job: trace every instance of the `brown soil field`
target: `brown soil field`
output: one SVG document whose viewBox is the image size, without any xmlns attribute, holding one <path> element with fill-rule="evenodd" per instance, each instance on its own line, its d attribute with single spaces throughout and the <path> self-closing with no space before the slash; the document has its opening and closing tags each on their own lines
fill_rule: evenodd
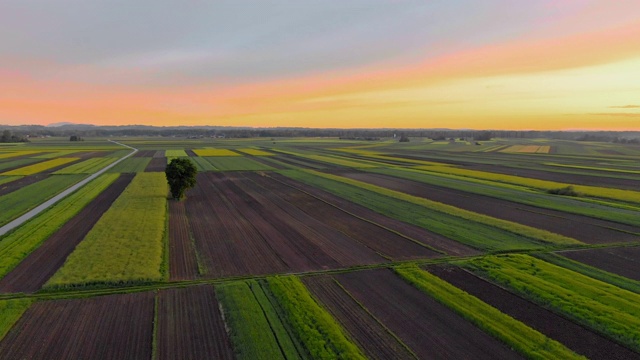
<svg viewBox="0 0 640 360">
<path fill-rule="evenodd" d="M 190 157 L 196 157 L 198 156 L 193 150 L 189 149 L 185 149 L 186 154 Z"/>
<path fill-rule="evenodd" d="M 270 178 L 247 172 L 219 173 L 199 173 L 196 187 L 188 192 L 185 207 L 188 223 L 203 267 L 208 277 L 268 274 L 283 272 L 319 270 L 386 262 L 388 258 L 403 259 L 436 257 L 443 255 L 420 244 L 371 222 L 363 220 L 361 214 L 354 216 L 300 191 L 292 188 Z"/>
<path fill-rule="evenodd" d="M 165 154 L 165 150 L 156 150 L 152 157 L 157 158 L 161 158 L 166 157 Z"/>
<path fill-rule="evenodd" d="M 29 255 L 15 268 L 0 280 L 0 292 L 20 292 L 31 293 L 39 290 L 58 269 L 62 266 L 69 255 L 84 238 L 94 225 L 126 187 L 133 178 L 134 174 L 122 174 L 119 178 L 100 194 L 75 216 L 57 231 L 39 247 Z"/>
<path fill-rule="evenodd" d="M 551 338 L 560 342 L 577 353 L 592 359 L 639 359 L 640 355 L 569 320 L 522 298 L 498 286 L 479 278 L 463 269 L 448 265 L 437 265 L 427 267 L 428 271 L 457 287 L 478 298 L 508 315 L 526 324 Z"/>
<path fill-rule="evenodd" d="M 197 251 L 200 256 L 207 275 L 211 277 L 231 276 L 251 274 L 262 274 L 287 271 L 287 267 L 273 250 L 265 241 L 260 232 L 252 223 L 245 218 L 237 207 L 242 204 L 232 204 L 214 184 L 215 179 L 210 178 L 208 173 L 198 173 L 197 178 L 197 185 L 187 193 L 186 210 Z"/>
<path fill-rule="evenodd" d="M 380 174 L 342 170 L 335 173 L 348 178 L 362 181 L 387 188 L 479 213 L 564 235 L 590 244 L 638 241 L 640 236 L 627 233 L 631 232 L 640 233 L 640 228 L 628 225 L 547 209 L 535 207 L 495 198 L 443 187 L 435 186 L 413 181 Z"/>
<path fill-rule="evenodd" d="M 196 254 L 193 244 L 189 226 L 189 220 L 187 216 L 184 201 L 177 201 L 169 200 L 169 265 L 170 281 L 195 279 L 199 274 Z"/>
<path fill-rule="evenodd" d="M 363 221 L 368 214 L 355 213 L 355 216 L 333 205 L 324 202 L 302 191 L 290 187 L 269 177 L 253 173 L 245 173 L 244 177 L 253 183 L 242 181 L 243 189 L 255 198 L 263 196 L 270 202 L 293 216 L 300 214 L 298 209 L 311 217 L 308 219 L 302 218 L 301 221 L 313 221 L 313 219 L 319 219 L 327 225 L 381 255 L 396 260 L 401 260 L 430 257 L 436 257 L 442 255 L 424 246 L 418 241 L 401 235 L 373 222 Z M 267 201 L 264 206 L 272 206 Z"/>
<path fill-rule="evenodd" d="M 290 187 L 308 194 L 322 201 L 333 205 L 343 210 L 352 214 L 356 214 L 360 217 L 366 219 L 386 228 L 414 239 L 428 246 L 444 252 L 444 253 L 455 256 L 464 256 L 481 254 L 481 252 L 450 239 L 422 228 L 390 218 L 375 212 L 363 206 L 354 203 L 334 195 L 330 193 L 296 181 L 276 173 L 269 173 L 268 175 L 275 180 Z"/>
<path fill-rule="evenodd" d="M 165 157 L 153 157 L 145 169 L 145 172 L 164 172 L 166 168 L 167 164 L 167 158 Z"/>
<path fill-rule="evenodd" d="M 154 293 L 148 292 L 134 294 L 112 295 L 83 299 L 46 301 L 36 303 L 30 307 L 0 343 L 0 359 L 41 359 L 45 360 L 60 359 L 150 359 L 152 354 L 152 341 L 154 310 Z"/>
<path fill-rule="evenodd" d="M 365 310 L 336 282 L 332 276 L 315 276 L 303 278 L 304 283 L 311 292 L 327 309 L 349 333 L 352 339 L 356 342 L 369 358 L 374 359 L 415 359 L 416 357 L 410 352 L 375 319 Z"/>
<path fill-rule="evenodd" d="M 606 271 L 638 281 L 640 281 L 640 247 L 635 246 L 633 247 L 624 247 L 610 248 L 592 249 L 576 251 L 568 251 L 557 253 L 566 257 Z"/>
<path fill-rule="evenodd" d="M 162 290 L 158 293 L 157 356 L 158 360 L 169 359 L 234 359 L 231 345 L 218 304 L 213 287 L 206 285 L 185 288 Z"/>
<path fill-rule="evenodd" d="M 453 359 L 513 359 L 521 357 L 502 343 L 482 331 L 427 295 L 407 283 L 388 269 L 380 269 L 339 274 L 335 277 L 357 301 L 365 307 L 388 328 L 392 331 L 422 359 L 448 358 Z"/>
<path fill-rule="evenodd" d="M 140 150 L 135 154 L 134 153 L 133 157 L 153 157 L 153 155 L 157 152 L 154 150 Z"/>
</svg>

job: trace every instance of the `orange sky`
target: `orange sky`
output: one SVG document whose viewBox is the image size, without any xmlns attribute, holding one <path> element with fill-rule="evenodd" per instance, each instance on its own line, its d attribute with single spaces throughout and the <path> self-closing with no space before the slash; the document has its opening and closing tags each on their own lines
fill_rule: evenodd
<svg viewBox="0 0 640 360">
<path fill-rule="evenodd" d="M 237 81 L 226 81 L 219 76 L 184 80 L 179 62 L 170 74 L 151 66 L 115 68 L 98 63 L 71 63 L 44 57 L 27 58 L 22 55 L 0 57 L 0 124 L 41 124 L 68 122 L 116 125 L 143 124 L 166 126 L 181 125 L 207 125 L 273 127 L 282 126 L 362 128 L 386 127 L 403 128 L 548 129 L 555 130 L 574 129 L 640 130 L 640 5 L 629 2 L 611 9 L 601 17 L 612 20 L 591 28 L 582 24 L 608 8 L 605 2 L 585 2 L 585 10 L 540 24 L 534 20 L 522 35 L 461 46 L 436 53 L 415 54 L 407 59 L 398 56 L 346 66 L 315 68 L 311 65 L 296 73 L 247 77 Z M 639 17 L 616 22 L 616 12 L 636 11 Z M 146 82 L 148 78 L 173 79 L 177 81 Z"/>
</svg>

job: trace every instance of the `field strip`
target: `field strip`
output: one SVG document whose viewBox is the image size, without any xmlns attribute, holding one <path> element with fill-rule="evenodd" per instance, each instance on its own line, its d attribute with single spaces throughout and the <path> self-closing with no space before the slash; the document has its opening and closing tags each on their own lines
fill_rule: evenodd
<svg viewBox="0 0 640 360">
<path fill-rule="evenodd" d="M 110 140 L 108 141 L 133 149 L 131 153 L 106 166 L 100 170 L 74 185 L 65 190 L 26 213 L 14 220 L 1 227 L 0 228 L 0 236 L 1 236 L 26 222 L 46 209 L 80 188 L 104 173 L 122 161 L 130 157 L 138 151 L 138 149 Z"/>
<path fill-rule="evenodd" d="M 315 171 L 306 170 L 305 172 L 318 176 L 338 181 L 385 195 L 419 205 L 432 210 L 456 217 L 476 222 L 481 224 L 495 227 L 505 231 L 524 236 L 532 239 L 551 244 L 574 245 L 583 244 L 580 242 L 571 238 L 535 228 L 469 211 L 452 206 L 422 198 L 412 196 L 407 194 L 339 176 L 332 175 Z"/>
</svg>

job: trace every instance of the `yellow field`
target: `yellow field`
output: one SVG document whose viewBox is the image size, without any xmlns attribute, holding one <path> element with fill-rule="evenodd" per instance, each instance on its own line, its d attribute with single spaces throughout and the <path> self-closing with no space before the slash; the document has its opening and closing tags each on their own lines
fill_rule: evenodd
<svg viewBox="0 0 640 360">
<path fill-rule="evenodd" d="M 80 158 L 58 158 L 27 166 L 13 170 L 0 174 L 1 175 L 30 175 L 34 174 L 68 163 L 78 160 Z"/>
<path fill-rule="evenodd" d="M 13 152 L 0 153 L 0 159 L 15 157 L 27 155 L 31 155 L 39 153 L 41 153 L 41 151 L 11 151 Z"/>
<path fill-rule="evenodd" d="M 224 156 L 243 156 L 240 154 L 235 152 L 228 149 L 212 149 L 208 148 L 210 149 L 195 149 L 193 150 L 195 154 L 201 157 L 205 157 Z"/>
<path fill-rule="evenodd" d="M 246 148 L 242 148 L 244 149 L 236 149 L 239 151 L 249 155 L 256 156 L 273 156 L 274 154 L 272 153 L 256 149 Z"/>
<path fill-rule="evenodd" d="M 514 153 L 549 153 L 551 146 L 525 145 L 513 145 L 499 151 L 501 152 Z"/>
</svg>

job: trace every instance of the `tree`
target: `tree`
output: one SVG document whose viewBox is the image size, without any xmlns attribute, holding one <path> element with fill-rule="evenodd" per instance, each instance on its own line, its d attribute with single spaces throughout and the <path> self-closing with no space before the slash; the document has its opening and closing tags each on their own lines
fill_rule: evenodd
<svg viewBox="0 0 640 360">
<path fill-rule="evenodd" d="M 194 163 L 189 158 L 174 158 L 167 166 L 165 172 L 173 199 L 179 200 L 183 198 L 186 190 L 196 185 L 196 179 L 197 169 Z"/>
<path fill-rule="evenodd" d="M 2 135 L 0 139 L 0 142 L 5 143 L 7 143 L 11 141 L 11 136 L 12 138 L 11 131 L 9 130 L 4 130 Z"/>
</svg>

